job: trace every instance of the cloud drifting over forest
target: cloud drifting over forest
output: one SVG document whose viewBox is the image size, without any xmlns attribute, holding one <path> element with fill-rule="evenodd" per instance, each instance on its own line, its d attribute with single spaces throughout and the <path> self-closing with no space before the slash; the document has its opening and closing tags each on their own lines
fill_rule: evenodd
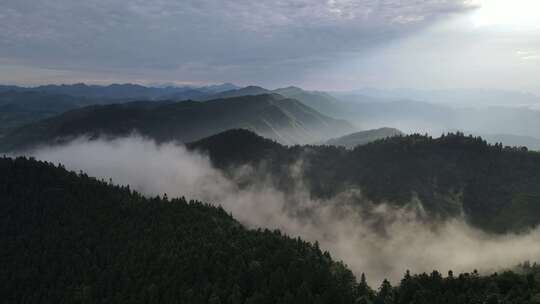
<svg viewBox="0 0 540 304">
<path fill-rule="evenodd" d="M 292 193 L 285 193 L 275 188 L 270 178 L 249 167 L 237 168 L 231 177 L 213 168 L 207 156 L 185 150 L 183 146 L 171 143 L 158 146 L 152 141 L 135 136 L 110 141 L 78 139 L 64 146 L 42 148 L 28 153 L 38 159 L 61 163 L 71 170 L 82 170 L 91 175 L 131 187 L 147 195 L 161 195 L 165 193 L 170 197 L 183 196 L 222 206 L 241 222 L 250 227 L 277 228 L 292 236 L 299 236 L 310 241 L 317 241 L 336 258 L 341 259 L 357 274 L 365 272 L 370 282 L 376 286 L 384 278 L 398 280 L 407 269 L 416 272 L 438 270 L 444 273 L 448 270 L 459 271 L 495 271 L 505 267 L 511 267 L 526 260 L 532 260 L 540 255 L 540 230 L 537 229 L 521 235 L 491 235 L 471 227 L 461 218 L 439 222 L 428 221 L 421 216 L 420 206 L 414 205 L 404 208 L 395 208 L 387 204 L 375 205 L 364 199 L 358 189 L 352 189 L 325 201 L 312 199 L 302 181 L 298 180 Z M 239 188 L 236 182 L 253 176 L 257 175 L 248 186 Z M 300 161 L 290 170 L 293 175 L 303 169 Z M 352 201 L 363 203 L 352 205 Z"/>
</svg>

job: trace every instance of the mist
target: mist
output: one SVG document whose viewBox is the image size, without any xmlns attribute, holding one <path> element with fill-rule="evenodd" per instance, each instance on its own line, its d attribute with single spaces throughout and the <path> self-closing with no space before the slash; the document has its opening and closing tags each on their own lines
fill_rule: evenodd
<svg viewBox="0 0 540 304">
<path fill-rule="evenodd" d="M 333 257 L 344 261 L 357 275 L 365 273 L 372 287 L 377 287 L 385 277 L 396 283 L 407 269 L 414 273 L 438 270 L 443 273 L 452 270 L 456 272 L 467 272 L 477 269 L 482 272 L 496 271 L 514 266 L 527 260 L 535 261 L 540 255 L 540 229 L 535 229 L 522 234 L 492 235 L 471 227 L 462 217 L 443 221 L 432 221 L 423 214 L 421 202 L 415 201 L 406 207 L 396 208 L 389 203 L 375 204 L 363 197 L 361 189 L 350 189 L 328 200 L 320 200 L 310 197 L 309 190 L 299 177 L 304 164 L 300 160 L 290 168 L 290 175 L 298 177 L 292 193 L 285 193 L 276 188 L 272 179 L 263 169 L 245 166 L 233 169 L 231 174 L 226 174 L 214 168 L 206 155 L 188 150 L 178 143 L 157 144 L 150 140 L 135 135 L 128 138 L 90 141 L 82 137 L 62 146 L 46 147 L 23 153 L 39 159 L 62 164 L 68 169 L 76 171 L 82 170 L 91 176 L 107 180 L 111 179 L 116 184 L 128 185 L 146 195 L 151 196 L 166 194 L 170 197 L 185 197 L 221 206 L 247 227 L 278 229 L 293 237 L 299 236 L 309 241 L 318 241 L 321 248 L 330 252 Z M 238 181 L 252 181 L 246 186 L 238 187 Z"/>
</svg>

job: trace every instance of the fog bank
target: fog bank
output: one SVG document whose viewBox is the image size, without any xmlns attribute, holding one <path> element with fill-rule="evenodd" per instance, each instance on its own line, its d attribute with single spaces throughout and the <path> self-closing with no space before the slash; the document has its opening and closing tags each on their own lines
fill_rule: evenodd
<svg viewBox="0 0 540 304">
<path fill-rule="evenodd" d="M 422 218 L 420 205 L 412 205 L 406 208 L 395 208 L 388 204 L 374 205 L 362 196 L 360 189 L 351 189 L 328 200 L 319 200 L 311 198 L 308 190 L 298 177 L 293 194 L 287 194 L 275 188 L 271 178 L 256 168 L 244 167 L 235 169 L 232 178 L 213 168 L 207 156 L 188 151 L 183 146 L 173 143 L 158 145 L 152 141 L 135 136 L 125 139 L 88 141 L 82 138 L 63 146 L 42 148 L 26 153 L 38 159 L 62 164 L 70 170 L 82 170 L 90 175 L 107 180 L 111 178 L 116 184 L 129 184 L 131 188 L 148 195 L 161 195 L 165 193 L 170 197 L 183 196 L 222 206 L 241 222 L 249 227 L 277 228 L 294 237 L 299 236 L 310 241 L 318 241 L 323 249 L 330 251 L 334 258 L 341 259 L 357 274 L 365 272 L 373 288 L 384 278 L 398 281 L 407 269 L 413 272 L 427 272 L 436 269 L 444 273 L 449 270 L 456 272 L 477 270 L 484 271 L 495 271 L 501 268 L 514 266 L 526 260 L 536 260 L 540 255 L 540 230 L 536 229 L 525 234 L 491 235 L 469 226 L 462 218 L 436 223 Z M 294 177 L 303 168 L 300 161 L 289 170 Z M 236 180 L 253 180 L 247 187 L 238 188 Z"/>
</svg>

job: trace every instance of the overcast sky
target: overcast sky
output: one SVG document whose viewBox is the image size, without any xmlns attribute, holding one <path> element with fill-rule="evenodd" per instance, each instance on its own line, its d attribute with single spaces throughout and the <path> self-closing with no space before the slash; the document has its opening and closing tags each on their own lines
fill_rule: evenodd
<svg viewBox="0 0 540 304">
<path fill-rule="evenodd" d="M 255 84 L 271 87 L 298 85 L 312 89 L 343 90 L 367 87 L 383 87 L 444 88 L 471 87 L 522 90 L 540 93 L 540 1 L 534 0 L 234 0 L 1 0 L 0 8 L 0 82 L 10 84 L 30 84 L 83 82 L 98 83 L 125 82 L 152 83 L 169 82 L 197 84 L 231 82 L 242 85 Z"/>
</svg>

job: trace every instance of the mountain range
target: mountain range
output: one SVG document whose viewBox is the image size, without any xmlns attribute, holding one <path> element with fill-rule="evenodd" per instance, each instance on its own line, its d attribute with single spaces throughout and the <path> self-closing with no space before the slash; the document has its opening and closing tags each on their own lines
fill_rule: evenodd
<svg viewBox="0 0 540 304">
<path fill-rule="evenodd" d="M 292 87 L 270 90 L 254 86 L 241 88 L 228 84 L 208 87 L 150 88 L 135 85 L 81 86 L 46 86 L 34 88 L 0 87 L 0 151 L 18 154 L 44 146 L 100 143 L 109 144 L 136 133 L 153 140 L 148 145 L 176 142 L 168 153 L 197 156 L 201 167 L 213 174 L 202 177 L 221 190 L 214 205 L 179 197 L 145 195 L 124 186 L 94 179 L 82 171 L 75 173 L 49 163 L 26 158 L 0 157 L 0 256 L 6 260 L 0 271 L 0 296 L 8 303 L 36 302 L 65 303 L 228 303 L 235 304 L 388 303 L 531 303 L 540 298 L 540 266 L 525 264 L 516 270 L 484 276 L 477 272 L 443 275 L 437 271 L 419 274 L 406 273 L 395 287 L 385 279 L 377 290 L 370 288 L 363 273 L 357 272 L 358 280 L 344 263 L 337 261 L 317 243 L 309 243 L 279 231 L 246 228 L 220 205 L 221 196 L 233 194 L 231 203 L 241 204 L 243 198 L 263 209 L 272 202 L 266 195 L 278 197 L 283 203 L 276 212 L 280 223 L 294 218 L 293 226 L 309 223 L 308 238 L 316 227 L 332 212 L 332 225 L 344 225 L 337 236 L 347 238 L 367 221 L 381 243 L 391 237 L 381 210 L 412 211 L 410 221 L 435 229 L 464 225 L 473 240 L 508 241 L 540 225 L 540 153 L 527 150 L 521 143 L 535 144 L 535 137 L 497 132 L 501 130 L 536 135 L 538 111 L 515 107 L 457 108 L 441 104 L 404 99 L 390 100 L 363 95 L 347 96 Z M 485 138 L 464 134 L 453 128 L 457 125 L 473 133 L 498 134 Z M 128 162 L 141 177 L 147 174 L 137 162 Z M 441 136 L 413 133 L 417 129 L 443 132 Z M 239 193 L 262 187 L 262 192 L 240 198 Z M 374 238 L 359 238 L 372 247 Z M 102 162 L 108 155 L 98 153 L 97 162 Z M 390 254 L 397 259 L 409 251 Z M 499 144 L 499 137 L 514 146 Z M 127 159 L 137 151 L 121 154 Z M 89 141 L 70 141 L 81 136 Z M 179 191 L 190 191 L 183 185 Z"/>
<path fill-rule="evenodd" d="M 123 136 L 136 132 L 160 142 L 169 141 L 189 142 L 233 128 L 245 128 L 284 144 L 298 144 L 318 142 L 334 136 L 352 132 L 356 129 L 347 122 L 325 116 L 295 100 L 286 98 L 276 94 L 261 95 L 211 100 L 202 102 L 194 101 L 173 102 L 169 101 L 157 102 L 153 101 L 91 106 L 73 110 L 48 119 L 24 126 L 10 133 L 0 140 L 0 146 L 7 150 L 20 149 L 42 144 L 59 143 L 80 136 L 95 138 L 102 136 L 116 137 Z"/>
<path fill-rule="evenodd" d="M 51 85 L 29 88 L 10 86 L 0 86 L 0 138 L 22 126 L 61 114 L 66 111 L 94 104 L 117 104 L 135 101 L 200 101 L 266 94 L 277 94 L 286 98 L 297 100 L 323 115 L 350 122 L 356 130 L 367 130 L 380 128 L 384 126 L 398 129 L 406 133 L 428 133 L 436 136 L 446 132 L 461 130 L 484 137 L 492 143 L 501 142 L 505 145 L 525 146 L 538 151 L 540 138 L 540 112 L 531 108 L 516 105 L 521 100 L 530 104 L 534 101 L 534 95 L 512 92 L 500 93 L 509 100 L 515 95 L 516 104 L 498 102 L 496 106 L 484 106 L 480 103 L 473 106 L 457 106 L 435 100 L 421 101 L 410 99 L 403 99 L 403 96 L 420 96 L 403 94 L 376 94 L 369 90 L 345 93 L 313 91 L 308 91 L 294 86 L 271 90 L 255 86 L 241 88 L 231 84 L 226 84 L 201 87 L 188 86 L 178 87 L 147 87 L 129 84 L 104 86 L 78 84 L 74 85 Z M 454 91 L 444 91 L 447 96 L 475 96 L 479 94 L 485 99 L 499 92 L 491 90 L 473 90 L 474 94 L 450 94 Z M 313 136 L 308 137 L 304 140 L 284 140 L 275 135 L 270 136 L 285 143 L 303 143 L 312 142 Z M 344 134 L 330 134 L 331 138 Z M 528 101 L 522 100 L 525 96 Z"/>
<path fill-rule="evenodd" d="M 171 99 L 175 96 L 180 99 L 187 99 L 181 94 L 192 95 L 205 95 L 214 94 L 225 91 L 237 89 L 238 87 L 232 84 L 228 83 L 218 85 L 200 86 L 171 86 L 151 87 L 135 84 L 113 84 L 104 86 L 102 85 L 89 85 L 82 83 L 68 85 L 46 85 L 34 87 L 4 86 L 0 86 L 0 92 L 37 92 L 45 94 L 64 95 L 75 97 L 83 97 L 97 99 L 137 100 L 156 100 Z"/>
</svg>

